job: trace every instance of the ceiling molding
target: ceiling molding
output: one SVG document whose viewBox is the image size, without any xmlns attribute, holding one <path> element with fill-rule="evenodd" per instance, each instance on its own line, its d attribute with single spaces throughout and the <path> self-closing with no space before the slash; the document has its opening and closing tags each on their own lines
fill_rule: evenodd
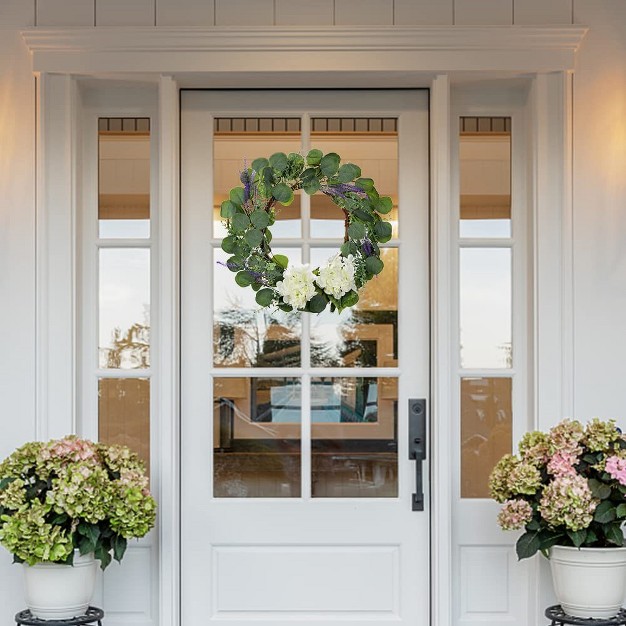
<svg viewBox="0 0 626 626">
<path fill-rule="evenodd" d="M 315 27 L 256 27 L 172 28 L 131 27 L 52 29 L 35 29 L 23 31 L 22 36 L 32 55 L 34 71 L 82 74 L 96 74 L 116 72 L 144 73 L 248 72 L 255 71 L 288 72 L 441 72 L 474 71 L 527 72 L 567 71 L 574 69 L 574 57 L 588 28 L 580 26 L 497 26 Z"/>
</svg>

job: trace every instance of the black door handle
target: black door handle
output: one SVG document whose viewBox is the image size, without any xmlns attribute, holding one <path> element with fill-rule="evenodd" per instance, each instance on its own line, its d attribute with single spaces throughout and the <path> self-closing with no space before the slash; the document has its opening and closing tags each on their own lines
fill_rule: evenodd
<svg viewBox="0 0 626 626">
<path fill-rule="evenodd" d="M 409 459 L 416 461 L 416 479 L 415 492 L 412 497 L 412 511 L 424 511 L 424 505 L 423 482 L 422 461 L 426 458 L 426 399 L 408 399 L 409 419 Z"/>
</svg>

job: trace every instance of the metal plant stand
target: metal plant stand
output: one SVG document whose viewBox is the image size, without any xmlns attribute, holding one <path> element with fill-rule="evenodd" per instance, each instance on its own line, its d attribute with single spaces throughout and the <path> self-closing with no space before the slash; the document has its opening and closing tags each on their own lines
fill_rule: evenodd
<svg viewBox="0 0 626 626">
<path fill-rule="evenodd" d="M 104 616 L 104 610 L 90 605 L 84 615 L 77 616 L 69 619 L 51 620 L 45 620 L 34 617 L 28 609 L 20 612 L 15 615 L 15 620 L 16 624 L 26 626 L 84 626 L 90 624 L 97 624 L 97 626 L 102 626 L 101 620 Z"/>
<path fill-rule="evenodd" d="M 555 605 L 546 609 L 545 616 L 551 621 L 550 626 L 562 626 L 566 625 L 585 626 L 619 626 L 626 625 L 626 609 L 620 609 L 619 613 L 614 617 L 605 619 L 586 618 L 570 616 L 564 612 L 560 605 Z"/>
</svg>

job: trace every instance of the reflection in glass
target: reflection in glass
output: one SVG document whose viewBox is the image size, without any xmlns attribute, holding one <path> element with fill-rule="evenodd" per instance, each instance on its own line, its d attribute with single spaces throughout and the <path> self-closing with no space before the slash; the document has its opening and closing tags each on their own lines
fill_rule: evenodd
<svg viewBox="0 0 626 626">
<path fill-rule="evenodd" d="M 99 253 L 99 363 L 101 368 L 119 368 L 123 369 L 146 368 L 150 366 L 150 251 L 146 248 L 101 248 Z"/>
<path fill-rule="evenodd" d="M 255 158 L 263 157 L 268 158 L 276 152 L 301 153 L 301 141 L 299 132 L 282 132 L 270 130 L 266 132 L 242 130 L 240 133 L 215 131 L 214 143 L 214 237 L 223 238 L 227 233 L 220 215 L 221 203 L 228 198 L 231 189 L 241 185 L 240 176 L 246 158 L 248 167 Z M 301 236 L 300 201 L 300 193 L 289 207 L 276 204 L 276 222 L 272 227 L 273 238 L 296 238 Z M 228 118 L 219 118 L 223 123 Z"/>
<path fill-rule="evenodd" d="M 461 378 L 461 498 L 489 498 L 488 480 L 490 473 L 497 462 L 504 454 L 511 453 L 512 445 L 512 378 Z"/>
<path fill-rule="evenodd" d="M 311 365 L 317 367 L 397 367 L 397 322 L 398 300 L 398 250 L 394 248 L 382 248 L 381 257 L 385 265 L 384 273 L 379 277 L 374 277 L 360 293 L 360 299 L 357 305 L 338 314 L 327 310 L 316 316 L 311 316 Z M 326 262 L 329 256 L 336 254 L 336 250 L 328 248 L 312 248 L 311 253 L 311 263 L 314 268 Z"/>
<path fill-rule="evenodd" d="M 312 497 L 397 497 L 397 380 L 390 378 L 315 378 L 311 380 Z"/>
<path fill-rule="evenodd" d="M 296 367 L 300 365 L 301 314 L 296 312 L 286 313 L 279 310 L 261 309 L 255 300 L 255 292 L 250 288 L 241 288 L 234 282 L 234 275 L 225 265 L 229 255 L 217 248 L 214 252 L 214 348 L 213 353 L 214 365 L 220 367 Z M 298 263 L 300 258 L 300 249 L 283 249 L 275 248 L 273 253 L 287 255 L 291 262 Z"/>
<path fill-rule="evenodd" d="M 109 444 L 125 445 L 138 454 L 145 464 L 148 471 L 150 460 L 150 380 L 145 378 L 100 378 L 98 389 L 98 437 L 100 441 Z"/>
<path fill-rule="evenodd" d="M 150 142 L 149 119 L 143 118 L 138 119 L 132 118 L 117 119 L 101 118 L 99 122 L 99 148 L 98 153 L 99 173 L 98 206 L 98 225 L 100 238 L 150 238 Z"/>
<path fill-rule="evenodd" d="M 476 130 L 469 131 L 466 129 L 475 127 L 465 123 L 469 118 L 461 118 L 460 155 L 460 237 L 493 237 L 498 238 L 511 236 L 511 140 L 510 127 L 510 118 L 496 118 L 499 124 L 475 124 Z M 492 118 L 478 118 L 490 122 Z"/>
<path fill-rule="evenodd" d="M 287 378 L 222 378 L 214 378 L 214 415 L 213 419 L 214 451 L 214 496 L 247 498 L 262 497 L 300 497 L 300 457 L 301 385 L 299 379 Z"/>
<path fill-rule="evenodd" d="M 460 325 L 461 347 L 461 368 L 512 368 L 511 319 L 511 250 L 507 248 L 461 248 L 460 253 Z"/>
<path fill-rule="evenodd" d="M 311 147 L 319 149 L 324 153 L 334 152 L 340 155 L 343 163 L 354 163 L 361 168 L 362 176 L 372 178 L 380 195 L 392 197 L 394 209 L 385 217 L 392 223 L 394 237 L 397 237 L 398 175 L 398 138 L 395 119 L 365 118 L 312 118 Z M 344 213 L 328 197 L 319 193 L 311 198 L 311 236 L 315 238 L 344 238 Z"/>
</svg>

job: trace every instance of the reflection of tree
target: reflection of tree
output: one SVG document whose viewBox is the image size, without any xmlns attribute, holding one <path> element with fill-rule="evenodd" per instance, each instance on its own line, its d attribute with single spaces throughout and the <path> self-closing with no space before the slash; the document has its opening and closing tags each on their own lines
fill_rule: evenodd
<svg viewBox="0 0 626 626">
<path fill-rule="evenodd" d="M 287 313 L 276 311 L 247 309 L 235 303 L 232 306 L 216 313 L 215 351 L 216 361 L 223 366 L 256 367 L 297 367 L 301 365 L 301 352 L 300 347 L 301 325 L 300 314 L 295 312 Z M 338 364 L 334 348 L 327 343 L 312 335 L 310 346 L 312 361 L 323 366 L 333 366 Z"/>
<path fill-rule="evenodd" d="M 147 368 L 150 364 L 150 357 L 149 353 L 150 345 L 150 331 L 149 312 L 147 306 L 144 308 L 144 323 L 134 323 L 125 332 L 118 327 L 114 328 L 111 334 L 110 348 L 101 348 L 101 366 L 105 368 Z"/>
</svg>

